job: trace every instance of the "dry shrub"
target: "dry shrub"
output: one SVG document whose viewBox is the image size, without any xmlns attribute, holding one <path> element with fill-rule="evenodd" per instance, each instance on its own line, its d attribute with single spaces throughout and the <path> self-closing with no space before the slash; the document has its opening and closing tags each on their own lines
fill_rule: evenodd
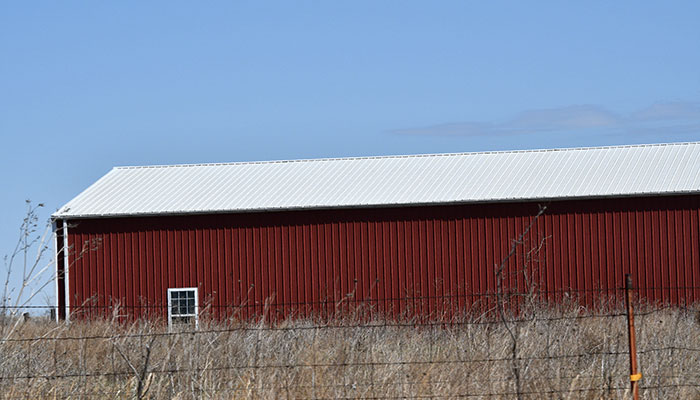
<svg viewBox="0 0 700 400">
<path fill-rule="evenodd" d="M 379 318 L 339 318 L 320 320 L 306 319 L 276 323 L 228 321 L 200 321 L 199 330 L 169 331 L 161 321 L 138 321 L 128 325 L 111 321 L 79 321 L 68 324 L 58 324 L 38 319 L 19 325 L 8 341 L 0 342 L 0 391 L 2 398 L 150 398 L 154 399 L 245 398 L 381 398 L 442 397 L 561 399 L 607 399 L 628 398 L 629 381 L 626 322 L 622 309 L 609 306 L 605 312 L 584 312 L 572 304 L 555 308 L 539 305 L 509 316 L 510 326 L 517 329 L 518 350 L 515 361 L 511 353 L 512 340 L 503 323 L 486 317 L 461 317 L 442 324 L 415 320 L 389 321 Z M 700 325 L 696 319 L 697 308 L 659 307 L 643 306 L 636 319 L 643 399 L 700 398 L 700 386 L 694 386 L 700 361 Z M 514 383 L 513 366 L 518 368 L 523 382 L 519 392 Z"/>
</svg>

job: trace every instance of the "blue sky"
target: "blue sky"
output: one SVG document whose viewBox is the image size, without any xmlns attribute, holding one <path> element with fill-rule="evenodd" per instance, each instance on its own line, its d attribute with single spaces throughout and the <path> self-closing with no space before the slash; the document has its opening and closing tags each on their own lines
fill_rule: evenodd
<svg viewBox="0 0 700 400">
<path fill-rule="evenodd" d="M 291 2 L 34 2 L 3 2 L 0 6 L 0 134 L 2 138 L 0 217 L 0 255 L 11 252 L 27 198 L 46 204 L 47 216 L 115 166 L 493 150 L 690 141 L 700 141 L 700 2 L 515 2 L 311 1 Z"/>
</svg>

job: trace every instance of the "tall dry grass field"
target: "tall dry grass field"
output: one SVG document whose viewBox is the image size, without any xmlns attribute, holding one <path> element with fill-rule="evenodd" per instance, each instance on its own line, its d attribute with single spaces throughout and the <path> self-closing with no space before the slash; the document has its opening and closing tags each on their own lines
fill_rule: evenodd
<svg viewBox="0 0 700 400">
<path fill-rule="evenodd" d="M 623 311 L 618 309 L 592 314 L 570 308 L 566 310 L 538 307 L 528 312 L 507 318 L 510 322 L 465 317 L 448 323 L 392 322 L 379 319 L 349 318 L 320 321 L 300 320 L 278 324 L 200 321 L 199 331 L 170 331 L 161 323 L 139 321 L 131 324 L 96 321 L 57 324 L 36 318 L 18 326 L 8 339 L 0 343 L 0 391 L 2 398 L 120 399 L 135 398 L 163 399 L 238 398 L 265 399 L 310 398 L 437 398 L 616 399 L 629 397 L 627 324 Z M 700 399 L 700 324 L 697 308 L 645 307 L 636 317 L 642 399 Z"/>
</svg>

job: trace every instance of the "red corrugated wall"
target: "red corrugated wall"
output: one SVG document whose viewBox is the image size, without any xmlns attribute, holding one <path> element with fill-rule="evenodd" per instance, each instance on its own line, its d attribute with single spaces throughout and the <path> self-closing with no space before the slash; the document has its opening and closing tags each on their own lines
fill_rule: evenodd
<svg viewBox="0 0 700 400">
<path fill-rule="evenodd" d="M 430 314 L 471 304 L 496 291 L 496 267 L 510 250 L 513 241 L 527 228 L 543 204 L 547 211 L 539 217 L 505 268 L 507 291 L 522 291 L 532 286 L 549 299 L 559 299 L 570 291 L 587 305 L 595 304 L 601 294 L 618 295 L 625 273 L 631 273 L 641 296 L 648 300 L 678 303 L 700 300 L 700 195 L 565 201 L 542 203 L 509 203 L 367 209 L 358 209 L 132 218 L 113 218 L 70 221 L 69 243 L 76 247 L 70 258 L 69 287 L 71 308 L 82 305 L 108 308 L 117 303 L 134 315 L 164 309 L 167 288 L 199 287 L 200 305 L 208 305 L 221 316 L 233 313 L 243 318 L 267 312 L 270 316 L 329 311 L 362 303 L 384 312 Z M 98 248 L 78 255 L 83 243 L 100 239 Z M 523 271 L 526 264 L 530 282 L 525 282 Z M 266 300 L 274 306 L 265 308 Z"/>
</svg>

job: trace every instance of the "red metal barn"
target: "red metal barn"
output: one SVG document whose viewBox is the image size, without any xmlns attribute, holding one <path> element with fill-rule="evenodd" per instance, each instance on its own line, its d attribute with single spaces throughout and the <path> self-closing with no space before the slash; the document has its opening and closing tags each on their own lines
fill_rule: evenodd
<svg viewBox="0 0 700 400">
<path fill-rule="evenodd" d="M 57 295 L 60 318 L 79 314 L 168 315 L 169 320 L 195 319 L 203 312 L 243 318 L 264 314 L 273 317 L 364 308 L 393 314 L 430 315 L 467 309 L 492 297 L 497 288 L 497 270 L 513 247 L 516 252 L 504 263 L 502 292 L 535 291 L 544 299 L 557 300 L 572 295 L 586 305 L 595 305 L 601 296 L 618 294 L 626 273 L 631 273 L 641 295 L 650 301 L 678 303 L 700 300 L 700 143 L 675 144 L 477 153 L 115 168 L 54 214 L 57 248 L 67 247 L 69 251 L 57 253 Z"/>
</svg>

